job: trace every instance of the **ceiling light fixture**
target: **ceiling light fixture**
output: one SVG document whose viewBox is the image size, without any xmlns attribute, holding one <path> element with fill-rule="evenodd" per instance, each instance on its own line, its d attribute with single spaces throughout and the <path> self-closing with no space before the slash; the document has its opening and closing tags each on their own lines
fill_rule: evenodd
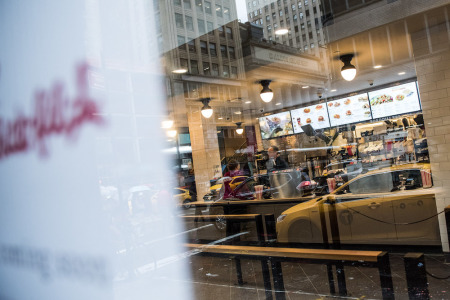
<svg viewBox="0 0 450 300">
<path fill-rule="evenodd" d="M 162 128 L 167 129 L 171 128 L 173 126 L 174 122 L 173 120 L 168 119 L 163 121 L 162 122 Z"/>
<path fill-rule="evenodd" d="M 377 69 L 382 68 L 382 65 L 376 65 L 372 68 Z"/>
<path fill-rule="evenodd" d="M 399 72 L 398 75 L 401 75 L 399 76 L 404 75 L 407 73 L 405 72 Z"/>
<path fill-rule="evenodd" d="M 209 98 L 204 98 L 199 100 L 203 103 L 203 106 L 201 110 L 202 115 L 206 118 L 210 118 L 211 117 L 213 113 L 213 109 L 209 106 L 209 102 L 213 99 Z"/>
<path fill-rule="evenodd" d="M 333 89 L 329 92 L 336 92 L 338 90 L 335 89 Z"/>
<path fill-rule="evenodd" d="M 182 74 L 187 73 L 187 69 L 183 68 L 179 68 L 181 69 L 176 69 L 171 72 L 177 74 Z"/>
<path fill-rule="evenodd" d="M 175 130 L 171 130 L 167 131 L 167 133 L 168 137 L 172 138 L 176 136 L 177 135 L 177 131 Z"/>
<path fill-rule="evenodd" d="M 302 86 L 303 89 L 305 89 L 309 88 L 308 84 L 307 86 Z"/>
<path fill-rule="evenodd" d="M 347 54 L 345 55 L 340 56 L 341 61 L 345 64 L 344 65 L 341 70 L 341 74 L 343 78 L 347 81 L 351 81 L 355 78 L 356 74 L 356 67 L 350 63 L 354 55 L 352 54 Z"/>
<path fill-rule="evenodd" d="M 276 105 L 281 105 L 283 103 L 278 102 L 280 103 L 276 103 Z"/>
<path fill-rule="evenodd" d="M 281 28 L 275 31 L 275 35 L 284 35 L 288 33 L 290 31 L 286 28 Z"/>
<path fill-rule="evenodd" d="M 242 123 L 243 122 L 238 122 L 234 124 L 238 125 L 237 126 L 236 131 L 237 134 L 241 135 L 243 133 L 244 129 L 241 127 Z"/>
<path fill-rule="evenodd" d="M 234 112 L 235 114 L 239 115 L 243 112 L 239 111 Z"/>
<path fill-rule="evenodd" d="M 250 104 L 252 102 L 250 101 L 246 101 L 245 104 Z"/>
<path fill-rule="evenodd" d="M 261 80 L 260 83 L 261 84 L 263 88 L 260 93 L 261 100 L 267 103 L 273 100 L 273 92 L 269 87 L 271 80 Z"/>
</svg>

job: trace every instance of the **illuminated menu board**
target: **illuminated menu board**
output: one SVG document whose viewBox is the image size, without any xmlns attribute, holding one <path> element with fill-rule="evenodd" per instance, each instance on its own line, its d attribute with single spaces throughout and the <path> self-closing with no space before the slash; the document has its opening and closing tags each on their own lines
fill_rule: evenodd
<svg viewBox="0 0 450 300">
<path fill-rule="evenodd" d="M 309 124 L 315 129 L 321 129 L 330 127 L 328 116 L 325 103 L 319 104 L 301 108 L 291 111 L 293 128 L 295 133 L 302 133 L 303 131 L 300 127 L 304 125 Z"/>
<path fill-rule="evenodd" d="M 293 130 L 291 120 L 291 115 L 289 111 L 262 117 L 259 118 L 259 121 L 262 139 L 266 139 L 278 137 L 293 134 Z"/>
<path fill-rule="evenodd" d="M 415 82 L 405 84 L 371 92 L 369 92 L 369 97 L 373 118 L 378 118 L 391 116 L 421 110 L 417 89 Z"/>
<path fill-rule="evenodd" d="M 331 126 L 336 126 L 364 121 L 371 120 L 372 116 L 371 115 L 369 102 L 367 93 L 340 99 L 329 101 L 327 103 Z"/>
</svg>

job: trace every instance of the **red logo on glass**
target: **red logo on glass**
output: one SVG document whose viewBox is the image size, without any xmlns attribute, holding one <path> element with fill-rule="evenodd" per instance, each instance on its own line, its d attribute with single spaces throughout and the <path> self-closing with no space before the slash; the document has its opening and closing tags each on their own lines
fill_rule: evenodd
<svg viewBox="0 0 450 300">
<path fill-rule="evenodd" d="M 84 63 L 77 66 L 76 73 L 76 96 L 72 99 L 66 94 L 64 84 L 56 81 L 50 90 L 37 90 L 34 95 L 34 114 L 30 116 L 26 116 L 22 114 L 18 114 L 14 120 L 6 120 L 0 117 L 0 160 L 15 153 L 25 152 L 36 148 L 41 156 L 48 156 L 48 151 L 46 141 L 49 137 L 60 135 L 74 139 L 76 131 L 85 124 L 90 123 L 98 125 L 102 124 L 103 120 L 99 113 L 98 105 L 94 99 L 92 99 L 88 92 L 88 65 Z"/>
</svg>

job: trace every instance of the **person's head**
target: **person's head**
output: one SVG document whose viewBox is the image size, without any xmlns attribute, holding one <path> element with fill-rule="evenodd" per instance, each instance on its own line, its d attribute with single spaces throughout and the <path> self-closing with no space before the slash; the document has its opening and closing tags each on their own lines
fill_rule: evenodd
<svg viewBox="0 0 450 300">
<path fill-rule="evenodd" d="M 276 146 L 271 146 L 268 150 L 269 159 L 270 158 L 276 158 L 278 154 L 279 148 Z"/>
<path fill-rule="evenodd" d="M 233 159 L 229 161 L 227 166 L 229 171 L 234 171 L 239 169 L 239 163 L 235 160 Z"/>
</svg>

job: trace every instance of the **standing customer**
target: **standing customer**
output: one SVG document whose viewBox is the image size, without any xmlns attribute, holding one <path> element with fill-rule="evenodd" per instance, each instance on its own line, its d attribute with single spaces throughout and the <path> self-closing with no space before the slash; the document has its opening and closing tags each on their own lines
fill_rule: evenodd
<svg viewBox="0 0 450 300">
<path fill-rule="evenodd" d="M 288 168 L 289 167 L 286 161 L 283 160 L 280 156 L 279 152 L 279 148 L 276 146 L 271 146 L 268 150 L 269 159 L 266 165 L 267 169 L 268 172 L 278 170 L 283 170 Z"/>
</svg>

